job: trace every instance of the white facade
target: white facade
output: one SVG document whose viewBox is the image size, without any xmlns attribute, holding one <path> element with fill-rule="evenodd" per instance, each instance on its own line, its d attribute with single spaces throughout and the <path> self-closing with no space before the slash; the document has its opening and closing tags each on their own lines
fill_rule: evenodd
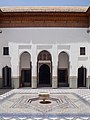
<svg viewBox="0 0 90 120">
<path fill-rule="evenodd" d="M 0 76 L 1 80 L 0 87 L 2 87 L 2 68 L 6 66 L 6 65 L 10 67 L 11 67 L 12 73 L 12 88 L 19 88 L 19 84 L 20 68 L 20 58 L 22 53 L 27 52 L 30 54 L 30 58 L 32 65 L 32 83 L 31 87 L 33 88 L 37 88 L 37 58 L 39 53 L 44 50 L 48 51 L 51 55 L 52 59 L 52 86 L 53 88 L 57 88 L 58 87 L 57 72 L 59 55 L 62 51 L 63 52 L 67 53 L 69 60 L 68 73 L 68 77 L 69 87 L 72 88 L 77 88 L 77 84 L 78 68 L 80 68 L 82 66 L 86 68 L 87 69 L 86 82 L 86 87 L 88 87 L 89 89 L 90 79 L 89 81 L 90 71 L 90 33 L 87 33 L 87 28 L 44 28 L 45 27 L 39 28 L 40 27 L 35 28 L 31 27 L 33 28 L 1 28 L 2 32 L 0 34 Z M 3 47 L 9 47 L 9 55 L 3 55 Z M 59 65 L 62 68 L 68 65 L 66 63 L 67 59 L 66 57 L 65 59 L 61 60 L 63 64 Z M 80 55 L 80 47 L 85 47 L 85 55 Z"/>
</svg>

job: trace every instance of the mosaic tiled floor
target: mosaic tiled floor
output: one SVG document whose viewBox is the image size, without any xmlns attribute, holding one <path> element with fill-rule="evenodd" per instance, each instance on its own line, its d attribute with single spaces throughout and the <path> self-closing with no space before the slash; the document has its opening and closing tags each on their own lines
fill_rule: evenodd
<svg viewBox="0 0 90 120">
<path fill-rule="evenodd" d="M 90 90 L 88 89 L 32 89 L 26 88 L 28 89 L 23 88 L 25 89 L 15 89 L 11 91 L 0 96 L 0 120 L 90 120 Z M 38 94 L 41 92 L 48 92 L 50 95 L 50 100 L 49 98 L 50 103 L 48 104 L 41 104 L 40 101 L 42 100 L 38 99 Z"/>
</svg>

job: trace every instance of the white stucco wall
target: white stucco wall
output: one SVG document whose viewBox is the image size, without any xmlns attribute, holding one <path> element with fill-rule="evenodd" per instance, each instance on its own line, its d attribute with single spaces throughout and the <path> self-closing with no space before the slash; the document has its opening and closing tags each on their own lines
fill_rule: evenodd
<svg viewBox="0 0 90 120">
<path fill-rule="evenodd" d="M 89 33 L 87 33 L 87 28 L 1 28 L 2 32 L 1 34 L 0 32 L 0 76 L 2 76 L 2 66 L 3 68 L 6 64 L 7 65 L 12 67 L 12 76 L 19 76 L 19 70 L 20 58 L 20 54 L 25 51 L 28 51 L 30 54 L 31 55 L 32 67 L 33 68 L 32 73 L 34 75 L 36 75 L 37 68 L 36 70 L 37 64 L 37 56 L 39 52 L 43 50 L 47 50 L 51 53 L 52 57 L 53 75 L 57 75 L 58 56 L 60 52 L 64 51 L 68 53 L 69 56 L 70 76 L 76 76 L 77 74 L 78 67 L 79 67 L 82 65 L 88 68 L 88 76 L 90 73 L 90 51 L 90 41 L 89 43 L 90 37 Z M 10 48 L 10 55 L 8 56 L 4 56 L 2 55 L 3 51 L 2 50 L 4 46 L 9 46 Z M 84 47 L 82 46 L 86 47 L 86 55 L 84 56 L 80 56 L 80 47 Z"/>
</svg>

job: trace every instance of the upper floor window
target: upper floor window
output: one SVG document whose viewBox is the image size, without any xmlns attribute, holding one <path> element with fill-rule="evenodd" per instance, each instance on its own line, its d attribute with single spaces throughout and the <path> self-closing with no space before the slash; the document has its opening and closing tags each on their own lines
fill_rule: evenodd
<svg viewBox="0 0 90 120">
<path fill-rule="evenodd" d="M 9 55 L 9 47 L 3 47 L 3 55 Z"/>
<path fill-rule="evenodd" d="M 85 55 L 85 47 L 80 47 L 80 55 Z"/>
</svg>

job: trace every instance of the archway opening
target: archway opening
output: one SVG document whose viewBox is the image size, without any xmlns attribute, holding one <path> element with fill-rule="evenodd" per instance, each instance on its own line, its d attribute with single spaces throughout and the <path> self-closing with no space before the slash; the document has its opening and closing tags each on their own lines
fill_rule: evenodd
<svg viewBox="0 0 90 120">
<path fill-rule="evenodd" d="M 40 52 L 37 59 L 38 59 L 37 64 L 37 71 L 38 85 L 40 87 L 50 87 L 52 83 L 51 84 L 52 74 L 52 60 L 51 55 L 48 51 L 44 50 Z"/>
<path fill-rule="evenodd" d="M 23 52 L 20 57 L 20 87 L 31 87 L 31 57 L 29 53 L 27 52 Z"/>
<path fill-rule="evenodd" d="M 46 86 L 44 87 L 50 86 L 50 67 L 48 65 L 44 64 L 40 66 L 42 67 L 39 68 L 39 86 Z"/>
<path fill-rule="evenodd" d="M 79 69 L 78 67 L 78 87 L 86 87 L 86 76 L 87 72 L 86 67 L 85 69 L 82 65 Z"/>
<path fill-rule="evenodd" d="M 58 87 L 68 87 L 69 85 L 68 81 L 69 75 L 69 57 L 67 53 L 63 51 L 63 52 L 60 53 L 58 57 Z"/>
</svg>

